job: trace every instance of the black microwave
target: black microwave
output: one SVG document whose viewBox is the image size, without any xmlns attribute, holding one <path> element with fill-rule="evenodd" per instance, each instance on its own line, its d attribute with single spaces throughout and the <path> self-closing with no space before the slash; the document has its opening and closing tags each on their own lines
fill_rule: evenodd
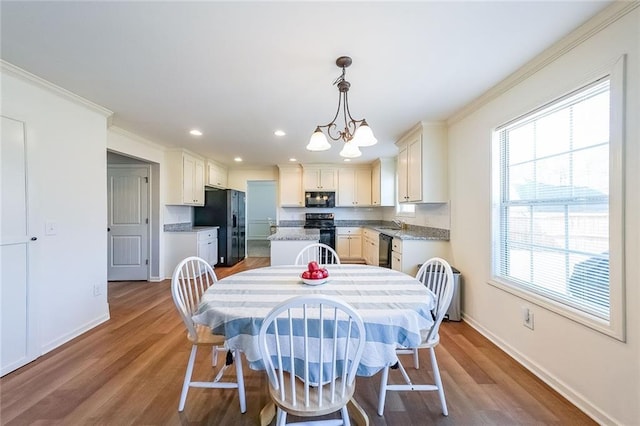
<svg viewBox="0 0 640 426">
<path fill-rule="evenodd" d="M 331 208 L 335 207 L 335 192 L 305 192 L 305 207 L 312 208 Z"/>
</svg>

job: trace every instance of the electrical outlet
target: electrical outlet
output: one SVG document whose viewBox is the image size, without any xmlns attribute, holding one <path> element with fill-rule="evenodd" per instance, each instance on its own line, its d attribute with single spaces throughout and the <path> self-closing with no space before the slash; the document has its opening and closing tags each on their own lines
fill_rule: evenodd
<svg viewBox="0 0 640 426">
<path fill-rule="evenodd" d="M 534 317 L 533 312 L 526 306 L 522 308 L 522 315 L 523 325 L 528 328 L 532 330 L 534 329 Z"/>
<path fill-rule="evenodd" d="M 101 295 L 101 291 L 100 284 L 95 283 L 93 287 L 93 292 L 94 296 L 98 296 Z"/>
</svg>

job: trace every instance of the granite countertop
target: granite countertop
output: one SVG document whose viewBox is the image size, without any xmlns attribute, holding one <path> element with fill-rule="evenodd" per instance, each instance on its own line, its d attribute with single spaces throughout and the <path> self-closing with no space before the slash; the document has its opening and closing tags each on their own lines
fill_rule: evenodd
<svg viewBox="0 0 640 426">
<path fill-rule="evenodd" d="M 395 228 L 391 229 L 385 226 L 381 227 L 366 225 L 363 227 L 365 227 L 402 240 L 440 240 L 449 241 L 449 230 L 429 227 L 410 226 L 404 230 Z"/>
<path fill-rule="evenodd" d="M 404 240 L 440 240 L 449 241 L 449 230 L 437 228 L 412 225 L 408 225 L 406 229 L 403 230 L 397 227 L 393 222 L 374 220 L 335 220 L 335 225 L 337 228 L 344 227 L 362 227 L 374 230 L 381 233 Z M 305 221 L 289 220 L 283 220 L 278 223 L 277 227 L 278 231 L 297 228 L 299 229 L 303 227 Z"/>
<path fill-rule="evenodd" d="M 290 241 L 319 240 L 320 234 L 319 229 L 314 229 L 292 228 L 283 227 L 278 229 L 276 233 L 269 236 L 267 240 L 274 241 Z"/>
<path fill-rule="evenodd" d="M 211 230 L 215 229 L 219 229 L 219 226 L 194 226 L 190 223 L 179 223 L 175 224 L 164 224 L 164 232 L 197 232 Z"/>
</svg>

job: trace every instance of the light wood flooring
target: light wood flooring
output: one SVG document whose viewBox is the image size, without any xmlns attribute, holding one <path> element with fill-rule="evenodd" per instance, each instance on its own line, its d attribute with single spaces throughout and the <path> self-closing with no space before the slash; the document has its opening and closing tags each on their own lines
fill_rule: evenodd
<svg viewBox="0 0 640 426">
<path fill-rule="evenodd" d="M 159 283 L 135 282 L 109 282 L 109 300 L 111 320 L 16 371 L 0 379 L 0 425 L 258 425 L 260 409 L 268 402 L 265 377 L 262 372 L 250 370 L 244 363 L 248 411 L 240 415 L 237 393 L 233 390 L 191 389 L 184 412 L 178 413 L 177 407 L 190 347 L 171 297 L 169 280 Z M 368 414 L 371 425 L 531 425 L 587 425 L 596 423 L 463 322 L 447 322 L 441 328 L 441 343 L 436 349 L 444 384 L 449 410 L 448 418 L 441 414 L 437 394 L 433 392 L 392 392 L 388 394 L 384 418 L 376 414 L 380 374 L 370 378 L 357 377 L 356 399 Z M 249 258 L 234 267 L 215 269 L 219 278 L 244 270 L 268 265 L 268 258 Z M 194 377 L 212 377 L 209 354 L 200 350 Z M 413 376 L 430 378 L 428 351 L 423 351 L 420 371 L 408 369 Z"/>
</svg>

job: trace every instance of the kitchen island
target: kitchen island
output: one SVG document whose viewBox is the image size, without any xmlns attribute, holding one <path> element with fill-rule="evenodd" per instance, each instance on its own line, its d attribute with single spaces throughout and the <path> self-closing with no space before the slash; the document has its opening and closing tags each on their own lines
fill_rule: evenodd
<svg viewBox="0 0 640 426">
<path fill-rule="evenodd" d="M 320 233 L 318 229 L 305 229 L 301 227 L 278 227 L 278 231 L 268 237 L 270 244 L 270 258 L 271 266 L 282 265 L 290 265 L 294 264 L 297 254 L 305 247 L 310 244 L 319 242 L 320 238 Z"/>
</svg>

